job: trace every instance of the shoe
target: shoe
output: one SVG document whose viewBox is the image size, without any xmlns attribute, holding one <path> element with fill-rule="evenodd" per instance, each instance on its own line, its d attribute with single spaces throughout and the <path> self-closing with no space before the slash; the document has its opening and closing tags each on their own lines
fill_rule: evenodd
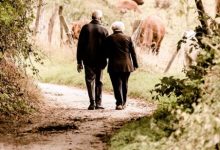
<svg viewBox="0 0 220 150">
<path fill-rule="evenodd" d="M 104 107 L 99 105 L 100 106 L 96 106 L 95 109 L 104 109 Z"/>
<path fill-rule="evenodd" d="M 124 110 L 127 106 L 128 105 L 126 105 L 121 106 L 123 107 Z"/>
<path fill-rule="evenodd" d="M 88 108 L 88 110 L 95 110 L 95 105 L 90 104 Z"/>
<path fill-rule="evenodd" d="M 121 105 L 117 105 L 116 108 L 116 110 L 122 110 L 123 108 L 123 106 Z"/>
</svg>

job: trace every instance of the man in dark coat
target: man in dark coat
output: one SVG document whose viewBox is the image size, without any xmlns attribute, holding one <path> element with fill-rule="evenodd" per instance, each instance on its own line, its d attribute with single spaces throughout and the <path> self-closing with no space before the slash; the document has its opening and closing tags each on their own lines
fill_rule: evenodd
<svg viewBox="0 0 220 150">
<path fill-rule="evenodd" d="M 92 14 L 92 21 L 89 23 L 83 26 L 80 32 L 77 48 L 77 69 L 79 73 L 83 69 L 83 65 L 84 65 L 85 71 L 85 80 L 87 88 L 90 101 L 90 104 L 88 108 L 89 110 L 100 109 L 104 109 L 102 106 L 102 78 L 103 70 L 107 63 L 104 56 L 101 55 L 103 55 L 102 48 L 103 42 L 106 38 L 108 35 L 108 31 L 101 24 L 102 12 L 99 10 L 95 10 Z"/>
<path fill-rule="evenodd" d="M 125 108 L 126 104 L 127 96 L 128 84 L 128 80 L 131 72 L 138 68 L 138 64 L 135 51 L 131 37 L 128 36 L 123 33 L 124 28 L 124 24 L 121 22 L 117 22 L 112 23 L 112 28 L 113 32 L 114 33 L 109 36 L 108 36 L 105 42 L 105 54 L 108 59 L 108 71 L 113 86 L 114 94 L 116 101 L 116 110 L 121 110 Z"/>
</svg>

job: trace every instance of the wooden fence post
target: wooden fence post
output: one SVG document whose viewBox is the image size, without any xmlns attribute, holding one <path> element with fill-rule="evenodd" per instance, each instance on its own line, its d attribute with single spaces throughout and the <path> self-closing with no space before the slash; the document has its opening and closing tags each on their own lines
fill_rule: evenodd
<svg viewBox="0 0 220 150">
<path fill-rule="evenodd" d="M 63 26 L 61 20 L 61 19 L 63 8 L 62 6 L 59 6 L 59 10 L 58 14 L 59 14 L 60 28 L 60 46 L 62 47 L 64 42 L 63 39 Z"/>
<path fill-rule="evenodd" d="M 68 43 L 69 41 L 70 46 L 73 46 L 73 39 L 71 33 L 70 34 L 69 29 L 65 20 L 62 14 L 63 10 L 63 6 L 59 6 L 59 11 L 60 25 L 63 26 L 59 28 L 62 30 L 65 29 L 64 30 L 68 38 Z M 64 40 L 63 39 L 63 35 L 61 35 L 61 40 Z M 64 31 L 60 31 L 62 32 Z M 64 41 L 62 41 L 60 41 L 62 42 Z"/>
</svg>

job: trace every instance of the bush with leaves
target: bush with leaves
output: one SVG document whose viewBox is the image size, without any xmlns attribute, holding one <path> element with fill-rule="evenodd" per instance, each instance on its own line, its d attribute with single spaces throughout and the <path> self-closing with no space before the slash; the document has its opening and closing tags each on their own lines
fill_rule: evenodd
<svg viewBox="0 0 220 150">
<path fill-rule="evenodd" d="M 1 86 L 0 93 L 0 111 L 1 113 L 0 118 L 4 116 L 16 117 L 16 118 L 20 115 L 24 115 L 30 113 L 34 111 L 37 105 L 39 96 L 40 96 L 39 91 L 33 84 L 30 79 L 28 80 L 26 75 L 24 74 L 22 70 L 17 67 L 12 63 L 8 62 L 5 60 L 1 60 L 0 69 L 0 88 Z"/>
<path fill-rule="evenodd" d="M 35 2 L 31 0 L 4 0 L 0 2 L 0 63 L 0 104 L 1 116 L 4 115 L 11 116 L 28 113 L 34 106 L 30 104 L 31 102 L 31 98 L 33 98 L 33 101 L 37 99 L 37 94 L 32 91 L 34 88 L 30 87 L 30 83 L 27 78 L 23 72 L 26 67 L 31 65 L 31 55 L 33 54 L 36 61 L 40 61 L 38 53 L 39 52 L 33 51 L 33 47 L 31 43 L 31 34 L 30 25 L 33 20 L 32 4 Z M 37 69 L 33 68 L 34 73 L 37 73 Z"/>
<path fill-rule="evenodd" d="M 191 114 L 180 112 L 178 115 L 179 118 L 181 118 L 180 123 L 182 130 L 178 129 L 178 131 L 174 132 L 169 139 L 165 144 L 164 149 L 187 149 L 204 150 L 219 149 L 220 135 L 220 121 L 219 117 L 220 111 L 220 102 L 219 104 L 220 89 L 219 84 L 220 86 L 220 63 L 214 67 L 212 71 L 208 73 L 208 75 L 205 80 L 205 83 L 203 87 L 204 94 L 201 101 L 198 105 L 194 107 L 194 112 Z M 220 60 L 220 57 L 217 59 Z"/>
<path fill-rule="evenodd" d="M 202 86 L 204 83 L 204 78 L 207 74 L 207 72 L 211 69 L 213 65 L 215 65 L 214 59 L 215 55 L 215 50 L 214 50 L 208 45 L 207 45 L 200 40 L 206 35 L 198 33 L 202 30 L 200 29 L 202 28 L 198 27 L 196 29 L 198 37 L 197 38 L 201 49 L 202 47 L 202 51 L 198 56 L 196 65 L 191 65 L 189 69 L 185 70 L 184 69 L 186 76 L 182 79 L 172 77 L 174 76 L 169 77 L 165 77 L 161 79 L 161 83 L 156 84 L 154 90 L 152 90 L 153 93 L 157 93 L 152 97 L 155 99 L 159 99 L 161 95 L 162 96 L 166 96 L 171 97 L 169 96 L 174 95 L 176 98 L 177 108 L 181 108 L 187 112 L 193 112 L 193 104 L 198 104 L 199 100 L 202 96 Z M 180 44 L 185 41 L 181 40 L 179 41 L 177 47 L 180 47 Z M 191 45 L 194 46 L 198 46 L 196 45 Z M 194 48 L 197 49 L 197 47 Z"/>
<path fill-rule="evenodd" d="M 212 34 L 207 36 L 203 36 L 200 40 L 202 51 L 197 60 L 197 66 L 191 66 L 189 70 L 186 71 L 186 76 L 184 79 L 180 79 L 172 77 L 164 77 L 159 84 L 156 85 L 154 90 L 157 94 L 153 97 L 159 99 L 164 96 L 170 97 L 171 95 L 176 97 L 176 104 L 178 105 L 173 105 L 172 113 L 173 111 L 176 117 L 175 117 L 178 121 L 178 127 L 176 131 L 172 133 L 170 137 L 164 140 L 158 141 L 157 145 L 161 149 L 186 149 L 190 150 L 193 149 L 198 150 L 219 149 L 220 135 L 220 122 L 219 118 L 220 110 L 219 94 L 220 89 L 219 84 L 220 86 L 220 49 L 219 45 L 220 41 L 220 35 L 219 30 L 212 30 Z"/>
<path fill-rule="evenodd" d="M 29 0 L 24 1 L 14 0 L 16 1 L 9 0 L 5 0 L 1 2 L 0 9 L 0 40 L 1 38 L 0 45 L 2 54 L 8 53 L 13 57 L 19 57 L 19 59 L 22 55 L 25 59 L 26 58 L 28 57 L 30 52 L 32 51 L 31 44 L 29 44 L 28 39 L 29 31 L 30 33 L 29 25 L 32 21 L 33 18 L 31 5 L 34 1 L 27 1 Z"/>
</svg>

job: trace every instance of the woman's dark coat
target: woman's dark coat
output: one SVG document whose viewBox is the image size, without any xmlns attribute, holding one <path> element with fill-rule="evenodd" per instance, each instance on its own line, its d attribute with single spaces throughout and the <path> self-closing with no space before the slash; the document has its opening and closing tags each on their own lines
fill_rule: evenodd
<svg viewBox="0 0 220 150">
<path fill-rule="evenodd" d="M 108 36 L 105 42 L 104 48 L 105 50 L 105 55 L 108 59 L 108 72 L 131 72 L 135 70 L 135 68 L 138 68 L 138 64 L 136 55 L 132 40 L 131 41 L 131 37 L 127 36 L 120 31 L 116 31 L 118 32 L 114 32 L 112 35 Z"/>
</svg>

